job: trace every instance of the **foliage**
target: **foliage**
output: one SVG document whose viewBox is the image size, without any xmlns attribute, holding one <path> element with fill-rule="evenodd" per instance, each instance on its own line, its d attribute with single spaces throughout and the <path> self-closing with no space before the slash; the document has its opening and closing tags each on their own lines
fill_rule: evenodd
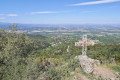
<svg viewBox="0 0 120 80">
<path fill-rule="evenodd" d="M 88 47 L 89 51 L 88 49 L 88 56 L 92 58 L 97 59 L 101 61 L 101 63 L 108 63 L 108 64 L 113 62 L 113 60 L 111 59 L 113 59 L 118 63 L 120 63 L 120 53 L 119 55 L 120 51 L 120 45 L 108 45 L 100 46 L 102 45 L 97 45 L 93 47 Z"/>
<path fill-rule="evenodd" d="M 26 72 L 24 72 L 26 68 L 27 63 L 28 64 L 27 60 L 28 56 L 29 58 L 31 54 L 32 55 L 36 47 L 37 48 L 37 46 L 35 46 L 33 42 L 23 33 L 17 33 L 16 25 L 9 26 L 10 29 L 8 30 L 0 29 L 0 79 L 7 80 L 21 80 L 24 76 L 25 78 L 24 73 Z"/>
<path fill-rule="evenodd" d="M 16 25 L 9 26 L 9 29 L 7 30 L 1 28 L 0 31 L 0 80 L 39 80 L 43 79 L 52 80 L 70 80 L 71 75 L 69 74 L 77 69 L 76 68 L 82 69 L 79 66 L 79 61 L 74 59 L 76 55 L 81 55 L 82 51 L 81 53 L 82 48 L 74 46 L 74 43 L 78 40 L 81 35 L 79 34 L 84 34 L 78 32 L 73 35 L 68 35 L 70 34 L 65 35 L 61 33 L 63 32 L 49 33 L 41 33 L 31 34 L 27 35 L 23 33 L 18 33 L 16 26 Z M 108 38 L 102 37 L 95 37 L 87 36 L 93 39 L 97 39 L 106 44 L 110 43 L 112 41 L 110 40 L 111 38 L 113 42 L 111 45 L 100 45 L 100 44 L 93 46 L 88 47 L 88 50 L 87 55 L 92 58 L 100 60 L 102 64 L 113 64 L 113 58 L 118 65 L 120 62 L 120 44 L 114 45 L 119 42 L 116 42 L 119 38 L 112 39 L 112 37 L 110 36 L 106 37 Z M 120 65 L 116 66 L 111 66 L 111 68 L 118 72 L 120 71 L 119 68 Z M 68 47 L 69 45 L 69 52 L 67 52 Z M 108 42 L 106 41 L 103 40 L 108 40 Z M 82 71 L 81 69 L 81 73 L 83 73 Z M 100 79 L 97 80 L 101 80 L 101 77 Z"/>
</svg>

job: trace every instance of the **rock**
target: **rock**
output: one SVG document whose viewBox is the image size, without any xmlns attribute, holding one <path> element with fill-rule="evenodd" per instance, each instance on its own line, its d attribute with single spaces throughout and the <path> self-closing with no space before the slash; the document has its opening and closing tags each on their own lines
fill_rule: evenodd
<svg viewBox="0 0 120 80">
<path fill-rule="evenodd" d="M 93 71 L 93 75 L 97 75 L 96 71 Z"/>
<path fill-rule="evenodd" d="M 75 76 L 74 75 L 73 80 L 77 80 L 77 77 Z"/>
<path fill-rule="evenodd" d="M 115 75 L 116 73 L 117 78 L 120 78 L 120 72 L 116 72 Z"/>
<path fill-rule="evenodd" d="M 98 60 L 92 59 L 86 56 L 78 55 L 80 56 L 76 56 L 75 59 L 78 59 L 81 67 L 84 71 L 85 72 L 88 74 L 92 74 L 91 73 L 97 78 L 99 78 L 99 75 L 101 79 L 108 80 L 120 80 L 118 78 L 120 77 L 120 73 L 118 71 L 115 75 L 114 73 L 115 72 L 111 70 L 105 66 L 100 66 L 100 61 Z"/>
<path fill-rule="evenodd" d="M 74 57 L 77 59 L 79 59 L 80 65 L 84 71 L 85 72 L 88 74 L 92 73 L 94 70 L 94 65 L 99 65 L 101 63 L 97 60 L 95 60 L 90 58 L 86 56 L 79 55 L 79 56 Z"/>
<path fill-rule="evenodd" d="M 42 78 L 39 80 L 49 80 L 49 78 L 45 77 L 47 78 Z"/>
<path fill-rule="evenodd" d="M 117 80 L 115 78 L 111 78 L 108 80 Z"/>
<path fill-rule="evenodd" d="M 100 61 L 98 60 L 94 60 L 95 64 L 100 65 Z"/>
</svg>

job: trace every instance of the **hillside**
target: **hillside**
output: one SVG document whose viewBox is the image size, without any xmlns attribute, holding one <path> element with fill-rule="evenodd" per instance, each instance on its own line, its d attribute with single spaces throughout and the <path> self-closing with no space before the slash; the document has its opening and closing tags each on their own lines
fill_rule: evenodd
<svg viewBox="0 0 120 80">
<path fill-rule="evenodd" d="M 88 34 L 88 39 L 98 40 L 97 44 L 93 46 L 88 46 L 87 51 L 87 58 L 80 59 L 79 56 L 76 60 L 76 56 L 78 56 L 82 54 L 82 47 L 79 47 L 75 46 L 75 42 L 82 39 L 82 34 L 83 36 L 84 32 L 79 33 L 79 32 L 69 30 L 69 32 L 64 32 L 53 30 L 55 32 L 44 32 L 26 33 L 20 32 L 22 33 L 18 33 L 15 25 L 11 25 L 9 30 L 4 29 L 0 28 L 0 80 L 106 80 L 104 79 L 113 80 L 119 80 L 120 78 L 120 39 L 118 34 L 114 34 L 110 35 L 106 34 L 101 36 L 93 32 L 85 33 Z M 84 65 L 91 64 L 86 69 L 91 69 L 91 66 L 94 70 L 90 73 L 86 73 L 86 71 L 84 70 L 84 66 L 82 68 L 81 61 L 83 61 Z M 94 60 L 96 60 L 100 63 L 98 64 L 97 65 Z M 88 62 L 92 60 L 94 62 Z M 84 60 L 85 61 L 87 62 L 85 64 Z M 88 60 L 88 61 L 85 60 L 89 59 Z"/>
</svg>

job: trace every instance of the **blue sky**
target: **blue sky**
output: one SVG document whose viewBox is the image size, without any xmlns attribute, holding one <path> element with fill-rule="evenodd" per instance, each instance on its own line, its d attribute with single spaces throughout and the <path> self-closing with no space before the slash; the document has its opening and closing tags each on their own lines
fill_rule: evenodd
<svg viewBox="0 0 120 80">
<path fill-rule="evenodd" d="M 18 23 L 36 24 L 85 24 L 89 23 L 96 24 L 120 24 L 120 0 L 0 0 L 0 22 Z"/>
</svg>

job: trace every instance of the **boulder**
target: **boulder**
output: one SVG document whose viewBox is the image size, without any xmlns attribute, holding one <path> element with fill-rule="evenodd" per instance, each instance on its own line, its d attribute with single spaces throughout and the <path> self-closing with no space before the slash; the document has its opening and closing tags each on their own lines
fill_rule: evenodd
<svg viewBox="0 0 120 80">
<path fill-rule="evenodd" d="M 86 72 L 88 74 L 92 73 L 94 71 L 94 67 L 95 65 L 99 65 L 100 64 L 99 60 L 95 60 L 88 57 L 86 56 L 81 55 L 74 57 L 79 60 L 81 68 L 85 71 L 83 72 Z"/>
</svg>

